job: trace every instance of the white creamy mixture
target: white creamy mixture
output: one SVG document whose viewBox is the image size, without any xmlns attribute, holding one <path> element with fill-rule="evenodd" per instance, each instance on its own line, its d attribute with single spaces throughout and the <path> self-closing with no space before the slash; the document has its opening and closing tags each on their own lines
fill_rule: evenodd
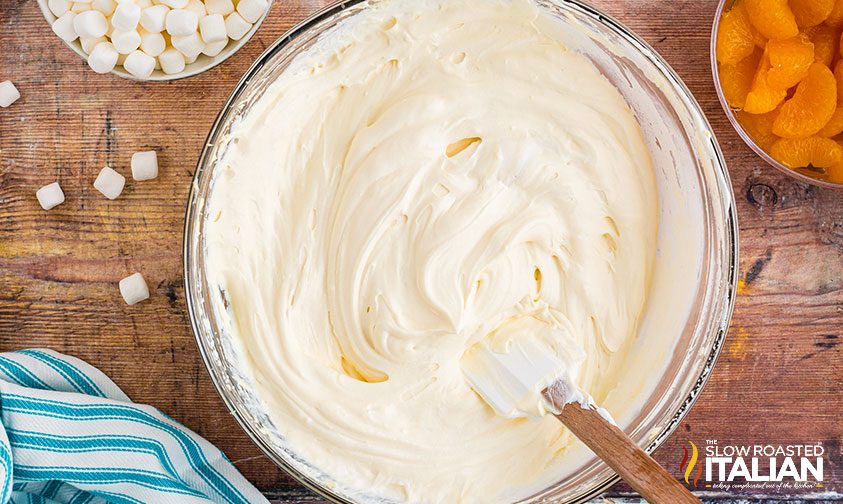
<svg viewBox="0 0 843 504">
<path fill-rule="evenodd" d="M 553 326 L 559 352 L 577 348 L 581 357 L 575 383 L 601 403 L 622 380 L 636 380 L 654 371 L 644 365 L 618 376 L 634 339 L 647 296 L 656 247 L 658 204 L 652 164 L 637 121 L 619 93 L 585 58 L 565 48 L 544 25 L 559 25 L 525 0 L 385 0 L 343 26 L 297 59 L 234 129 L 209 201 L 207 272 L 211 283 L 226 293 L 230 327 L 268 412 L 292 449 L 343 488 L 405 501 L 432 503 L 488 503 L 525 496 L 558 480 L 568 467 L 572 438 L 552 416 L 539 420 L 501 418 L 471 390 L 459 367 L 464 350 L 504 324 L 530 316 Z M 623 408 L 641 408 L 639 398 L 627 397 Z"/>
</svg>

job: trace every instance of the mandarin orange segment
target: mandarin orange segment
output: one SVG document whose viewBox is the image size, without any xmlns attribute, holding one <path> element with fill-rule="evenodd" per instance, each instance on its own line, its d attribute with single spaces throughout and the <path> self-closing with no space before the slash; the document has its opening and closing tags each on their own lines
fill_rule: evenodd
<svg viewBox="0 0 843 504">
<path fill-rule="evenodd" d="M 839 163 L 835 165 L 830 167 L 826 171 L 826 180 L 830 182 L 839 184 L 843 184 L 843 163 Z"/>
<path fill-rule="evenodd" d="M 814 44 L 814 60 L 831 68 L 838 49 L 838 44 L 839 36 L 837 30 L 832 27 L 824 25 L 814 27 L 810 28 L 805 32 L 808 36 L 810 41 Z"/>
<path fill-rule="evenodd" d="M 837 91 L 838 103 L 843 104 L 843 61 L 838 61 L 834 68 L 834 72 L 835 79 L 837 83 Z"/>
<path fill-rule="evenodd" d="M 820 137 L 810 137 L 801 139 L 780 139 L 773 144 L 770 150 L 770 156 L 791 168 L 800 168 L 810 166 L 821 168 L 827 168 L 843 162 L 843 147 L 833 140 Z"/>
<path fill-rule="evenodd" d="M 723 93 L 729 105 L 733 108 L 739 109 L 744 107 L 746 98 L 752 86 L 754 77 L 762 56 L 762 51 L 756 48 L 752 54 L 734 65 L 723 64 L 719 66 L 719 77 Z"/>
<path fill-rule="evenodd" d="M 825 23 L 826 25 L 834 27 L 843 27 L 843 0 L 836 0 L 834 5 L 828 17 L 826 18 Z"/>
<path fill-rule="evenodd" d="M 739 122 L 747 134 L 752 138 L 754 142 L 764 150 L 768 152 L 773 144 L 779 139 L 772 131 L 773 123 L 778 114 L 778 110 L 774 110 L 764 114 L 753 114 L 742 111 L 737 112 L 736 116 Z"/>
<path fill-rule="evenodd" d="M 802 28 L 815 26 L 826 20 L 835 6 L 835 0 L 790 0 L 789 5 L 795 17 L 798 26 Z"/>
<path fill-rule="evenodd" d="M 793 139 L 804 138 L 815 134 L 828 123 L 837 107 L 837 85 L 834 74 L 824 65 L 820 63 L 812 63 L 805 78 L 799 83 L 793 96 L 782 105 L 781 110 L 773 125 L 773 132 L 780 137 Z"/>
<path fill-rule="evenodd" d="M 770 40 L 767 45 L 767 51 L 771 67 L 767 76 L 767 81 L 770 87 L 777 89 L 787 89 L 799 83 L 806 75 L 810 66 L 814 61 L 814 46 L 805 34 L 800 34 L 795 37 L 783 40 Z"/>
<path fill-rule="evenodd" d="M 769 39 L 785 39 L 794 37 L 800 32 L 794 15 L 789 6 L 787 0 L 746 0 L 744 4 L 748 15 L 753 26 L 763 35 Z"/>
<path fill-rule="evenodd" d="M 843 132 L 843 107 L 838 107 L 827 124 L 817 133 L 817 136 L 824 137 L 833 137 Z"/>
<path fill-rule="evenodd" d="M 744 103 L 744 111 L 754 114 L 762 114 L 770 111 L 776 108 L 785 98 L 787 94 L 787 90 L 775 89 L 770 87 L 767 81 L 767 77 L 770 66 L 769 58 L 765 50 L 757 71 L 753 79 L 753 83 Z"/>
<path fill-rule="evenodd" d="M 729 11 L 722 15 L 717 33 L 716 56 L 719 63 L 735 65 L 752 53 L 756 45 L 753 35 L 753 29 L 742 3 L 738 3 Z"/>
</svg>

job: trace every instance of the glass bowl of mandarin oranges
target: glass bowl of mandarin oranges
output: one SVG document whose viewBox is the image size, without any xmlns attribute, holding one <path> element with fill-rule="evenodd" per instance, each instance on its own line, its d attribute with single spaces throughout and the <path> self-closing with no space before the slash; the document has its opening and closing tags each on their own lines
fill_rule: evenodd
<svg viewBox="0 0 843 504">
<path fill-rule="evenodd" d="M 712 34 L 712 69 L 719 98 L 729 119 L 745 142 L 769 164 L 802 181 L 821 186 L 843 189 L 843 44 L 843 0 L 721 0 L 716 13 Z"/>
</svg>

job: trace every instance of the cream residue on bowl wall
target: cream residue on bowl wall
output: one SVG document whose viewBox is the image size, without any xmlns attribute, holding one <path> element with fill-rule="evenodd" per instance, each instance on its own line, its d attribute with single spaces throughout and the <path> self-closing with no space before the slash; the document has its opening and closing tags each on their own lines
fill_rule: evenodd
<svg viewBox="0 0 843 504">
<path fill-rule="evenodd" d="M 669 359 L 686 318 L 699 251 L 692 208 L 682 209 L 681 192 L 670 188 L 669 171 L 617 89 L 586 58 L 570 48 L 571 31 L 526 0 L 385 1 L 339 28 L 298 58 L 232 131 L 208 204 L 207 271 L 210 284 L 225 292 L 227 328 L 267 413 L 293 452 L 349 491 L 415 502 L 490 502 L 525 497 L 558 481 L 587 461 L 590 455 L 550 417 L 540 422 L 500 419 L 473 393 L 458 370 L 463 350 L 506 319 L 546 309 L 586 354 L 577 382 L 623 424 L 635 418 Z"/>
</svg>

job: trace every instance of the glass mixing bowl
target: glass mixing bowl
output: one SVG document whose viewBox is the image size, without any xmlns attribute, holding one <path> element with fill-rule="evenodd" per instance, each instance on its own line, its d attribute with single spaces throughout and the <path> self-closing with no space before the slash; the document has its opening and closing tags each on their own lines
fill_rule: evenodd
<svg viewBox="0 0 843 504">
<path fill-rule="evenodd" d="M 716 56 L 717 36 L 723 12 L 731 8 L 736 0 L 720 0 L 716 9 L 711 33 L 710 48 L 710 59 L 712 74 L 717 95 L 726 116 L 742 140 L 761 158 L 771 166 L 783 173 L 800 181 L 822 187 L 837 189 L 843 189 L 843 185 L 807 175 L 791 168 L 776 160 L 760 146 L 744 128 L 738 120 L 735 111 L 727 102 L 719 77 L 719 67 Z"/>
<path fill-rule="evenodd" d="M 661 360 L 663 365 L 653 365 L 654 373 L 642 409 L 617 420 L 634 441 L 651 452 L 671 434 L 694 403 L 711 372 L 723 344 L 734 304 L 738 258 L 737 224 L 734 201 L 727 170 L 713 132 L 693 96 L 664 60 L 649 46 L 611 17 L 576 0 L 534 0 L 540 7 L 559 19 L 563 42 L 589 59 L 623 94 L 640 123 L 653 158 L 660 201 L 660 217 L 656 264 L 651 295 L 640 325 L 640 334 L 652 330 L 675 335 L 675 347 L 662 349 L 637 348 L 643 359 Z M 281 427 L 273 423 L 239 361 L 238 343 L 230 336 L 223 317 L 226 302 L 218 289 L 208 283 L 205 272 L 206 245 L 203 228 L 210 217 L 206 204 L 213 188 L 217 162 L 225 153 L 232 129 L 290 62 L 338 24 L 370 8 L 366 1 L 352 0 L 329 6 L 295 27 L 269 47 L 243 77 L 215 121 L 198 164 L 188 202 L 184 234 L 184 260 L 187 305 L 193 330 L 211 377 L 228 408 L 247 433 L 268 457 L 305 485 L 335 503 L 378 502 L 382 500 L 340 487 L 285 446 Z M 619 480 L 617 476 L 599 460 L 592 456 L 553 485 L 519 502 L 581 502 L 598 495 Z M 683 298 L 682 311 L 666 313 L 658 308 L 673 305 L 664 296 L 668 285 Z M 677 259 L 683 249 L 692 251 L 692 262 Z"/>
</svg>

